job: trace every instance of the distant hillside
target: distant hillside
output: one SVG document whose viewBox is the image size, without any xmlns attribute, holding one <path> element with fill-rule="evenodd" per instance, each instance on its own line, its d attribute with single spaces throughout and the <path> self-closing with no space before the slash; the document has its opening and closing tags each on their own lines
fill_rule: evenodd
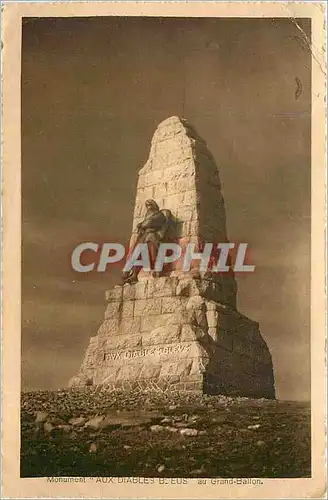
<svg viewBox="0 0 328 500">
<path fill-rule="evenodd" d="M 286 402 L 273 400 L 173 394 L 151 394 L 111 392 L 91 388 L 80 390 L 38 391 L 22 394 L 21 413 L 21 477 L 60 476 L 100 476 L 183 477 L 255 477 L 311 477 L 311 464 L 310 405 L 306 403 Z"/>
</svg>

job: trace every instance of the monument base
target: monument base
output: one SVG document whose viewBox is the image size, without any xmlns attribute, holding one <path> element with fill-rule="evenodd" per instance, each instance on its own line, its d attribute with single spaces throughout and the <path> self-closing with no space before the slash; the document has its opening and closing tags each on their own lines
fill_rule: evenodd
<svg viewBox="0 0 328 500">
<path fill-rule="evenodd" d="M 224 296 L 220 284 L 209 279 L 169 277 L 146 277 L 134 284 L 119 285 L 107 293 L 108 304 L 105 315 L 105 319 L 96 336 L 91 338 L 79 374 L 70 380 L 70 387 L 90 385 L 105 385 L 112 389 L 149 389 L 198 391 L 204 393 L 274 398 L 275 394 L 271 355 L 265 342 L 260 333 L 258 324 L 239 313 L 229 302 L 229 294 Z"/>
</svg>

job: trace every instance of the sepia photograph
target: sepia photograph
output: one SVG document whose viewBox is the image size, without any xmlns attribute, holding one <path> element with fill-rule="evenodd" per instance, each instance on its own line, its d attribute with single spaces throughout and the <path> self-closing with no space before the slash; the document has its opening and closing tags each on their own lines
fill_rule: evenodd
<svg viewBox="0 0 328 500">
<path fill-rule="evenodd" d="M 23 476 L 96 475 L 206 477 L 306 477 L 311 474 L 310 425 L 310 206 L 311 53 L 307 42 L 312 36 L 308 19 L 215 19 L 113 18 L 23 19 L 22 43 L 22 431 L 21 472 Z M 202 251 L 201 242 L 249 244 L 248 263 L 256 267 L 252 272 L 199 271 L 199 258 L 188 272 L 176 265 L 155 274 L 134 266 L 121 278 L 119 260 L 98 268 L 101 257 L 115 254 L 103 246 L 118 243 L 128 247 L 132 234 L 155 254 L 160 241 L 167 242 L 165 210 L 172 213 L 171 241 L 195 243 L 194 253 Z M 82 248 L 79 255 L 85 269 L 73 268 L 70 256 L 80 244 L 89 242 L 99 246 Z"/>
<path fill-rule="evenodd" d="M 20 220 L 20 364 L 16 370 L 20 386 L 19 479 L 46 479 L 47 483 L 100 485 L 187 486 L 191 478 L 204 487 L 236 486 L 261 487 L 267 479 L 311 479 L 314 473 L 313 422 L 313 338 L 323 332 L 313 329 L 313 239 L 315 234 L 313 179 L 313 63 L 317 55 L 312 45 L 313 25 L 311 17 L 164 15 L 140 15 L 21 15 L 20 91 Z"/>
</svg>

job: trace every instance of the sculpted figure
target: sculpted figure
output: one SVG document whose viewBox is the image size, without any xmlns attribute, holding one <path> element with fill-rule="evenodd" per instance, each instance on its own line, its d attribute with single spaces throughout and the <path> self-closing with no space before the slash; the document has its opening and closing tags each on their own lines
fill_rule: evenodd
<svg viewBox="0 0 328 500">
<path fill-rule="evenodd" d="M 137 226 L 137 237 L 134 246 L 131 250 L 132 251 L 135 246 L 140 243 L 147 243 L 149 253 L 151 268 L 153 268 L 156 258 L 160 242 L 162 242 L 166 234 L 169 227 L 172 214 L 169 210 L 160 210 L 158 205 L 154 200 L 150 199 L 145 202 L 146 212 L 145 218 Z M 129 272 L 123 273 L 123 283 L 132 283 L 137 281 L 137 277 L 141 267 L 135 267 Z"/>
</svg>

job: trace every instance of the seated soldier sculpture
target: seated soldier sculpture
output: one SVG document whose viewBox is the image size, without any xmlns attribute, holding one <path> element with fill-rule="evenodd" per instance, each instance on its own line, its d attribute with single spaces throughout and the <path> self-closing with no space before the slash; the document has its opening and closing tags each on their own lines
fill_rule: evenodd
<svg viewBox="0 0 328 500">
<path fill-rule="evenodd" d="M 136 245 L 142 243 L 146 243 L 148 247 L 151 269 L 153 269 L 157 254 L 159 245 L 164 239 L 166 237 L 172 221 L 172 215 L 170 211 L 165 209 L 160 210 L 158 205 L 154 200 L 150 199 L 145 202 L 146 212 L 145 218 L 137 224 L 137 237 L 134 245 L 130 252 L 132 252 Z M 133 283 L 138 281 L 138 275 L 142 267 L 135 266 L 128 272 L 123 272 L 122 279 L 123 277 L 123 283 Z M 155 276 L 160 275 L 153 270 L 151 275 Z"/>
</svg>

